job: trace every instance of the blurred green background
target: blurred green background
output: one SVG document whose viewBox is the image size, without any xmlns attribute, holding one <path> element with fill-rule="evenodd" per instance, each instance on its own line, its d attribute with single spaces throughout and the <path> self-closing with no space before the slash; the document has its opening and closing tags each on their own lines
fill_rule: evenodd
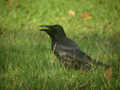
<svg viewBox="0 0 120 90">
<path fill-rule="evenodd" d="M 0 90 L 119 90 L 120 88 L 120 0 L 0 0 Z M 63 26 L 68 37 L 75 41 L 79 46 L 82 50 L 94 59 L 98 60 L 111 65 L 111 68 L 108 70 L 104 70 L 103 68 L 99 68 L 96 70 L 90 72 L 81 70 L 67 70 L 59 65 L 59 61 L 54 55 L 51 50 L 51 43 L 50 39 L 46 33 L 39 31 L 40 27 L 39 26 L 44 24 L 48 25 L 59 24 Z"/>
</svg>

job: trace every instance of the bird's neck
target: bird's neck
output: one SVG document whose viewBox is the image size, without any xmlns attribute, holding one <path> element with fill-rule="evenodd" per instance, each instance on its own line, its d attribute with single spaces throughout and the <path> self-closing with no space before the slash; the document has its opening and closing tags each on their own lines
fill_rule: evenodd
<svg viewBox="0 0 120 90">
<path fill-rule="evenodd" d="M 63 42 L 66 38 L 67 37 L 60 37 L 56 38 L 51 38 L 52 42 L 52 49 L 53 47 L 56 43 L 60 43 L 59 44 Z"/>
<path fill-rule="evenodd" d="M 50 39 L 52 39 L 52 42 L 62 42 L 65 38 L 66 40 L 66 36 L 59 36 L 58 38 L 58 36 Z"/>
</svg>

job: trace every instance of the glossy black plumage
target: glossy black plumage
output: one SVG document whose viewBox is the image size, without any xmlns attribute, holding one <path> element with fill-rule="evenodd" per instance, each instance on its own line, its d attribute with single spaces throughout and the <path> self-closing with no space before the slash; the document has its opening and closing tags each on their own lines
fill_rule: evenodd
<svg viewBox="0 0 120 90">
<path fill-rule="evenodd" d="M 106 67 L 108 66 L 100 62 L 96 62 L 96 61 L 91 59 L 90 57 L 80 50 L 80 49 L 76 43 L 72 40 L 67 37 L 64 31 L 62 26 L 58 25 L 42 25 L 39 27 L 46 27 L 42 29 L 39 30 L 44 31 L 45 31 L 50 37 L 52 41 L 52 50 L 56 56 L 57 56 L 61 63 L 65 64 L 66 68 L 67 67 L 78 69 L 83 68 L 91 69 L 91 63 L 97 65 L 106 66 Z"/>
</svg>

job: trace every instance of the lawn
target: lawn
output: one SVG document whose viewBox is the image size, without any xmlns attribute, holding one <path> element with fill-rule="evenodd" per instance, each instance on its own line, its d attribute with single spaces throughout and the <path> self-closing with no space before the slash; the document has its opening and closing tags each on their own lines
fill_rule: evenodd
<svg viewBox="0 0 120 90">
<path fill-rule="evenodd" d="M 8 4 L 8 0 L 0 0 L 0 90 L 119 90 L 120 88 L 120 0 L 60 0 L 12 0 Z M 72 69 L 68 70 L 59 64 L 59 60 L 56 57 L 51 50 L 51 42 L 49 36 L 45 33 L 40 31 L 40 25 L 44 25 L 44 24 L 48 25 L 59 24 L 63 26 L 68 37 L 75 41 L 79 45 L 80 49 L 86 53 L 94 59 L 98 60 L 110 65 L 110 69 L 106 70 L 101 67 L 91 71 L 83 70 L 76 70 Z"/>
</svg>

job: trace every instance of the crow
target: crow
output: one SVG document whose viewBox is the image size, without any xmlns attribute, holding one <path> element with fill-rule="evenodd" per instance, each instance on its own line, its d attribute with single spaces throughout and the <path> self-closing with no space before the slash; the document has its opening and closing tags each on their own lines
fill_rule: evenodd
<svg viewBox="0 0 120 90">
<path fill-rule="evenodd" d="M 64 64 L 65 67 L 70 68 L 79 69 L 83 68 L 81 69 L 86 69 L 91 70 L 91 68 L 93 65 L 104 66 L 107 68 L 110 66 L 102 63 L 102 62 L 90 59 L 92 58 L 80 50 L 79 46 L 72 40 L 67 37 L 62 26 L 57 24 L 55 25 L 41 25 L 39 26 L 43 28 L 39 30 L 42 31 L 44 31 L 50 36 L 52 43 L 51 47 L 52 45 L 52 50 L 61 63 Z"/>
</svg>

